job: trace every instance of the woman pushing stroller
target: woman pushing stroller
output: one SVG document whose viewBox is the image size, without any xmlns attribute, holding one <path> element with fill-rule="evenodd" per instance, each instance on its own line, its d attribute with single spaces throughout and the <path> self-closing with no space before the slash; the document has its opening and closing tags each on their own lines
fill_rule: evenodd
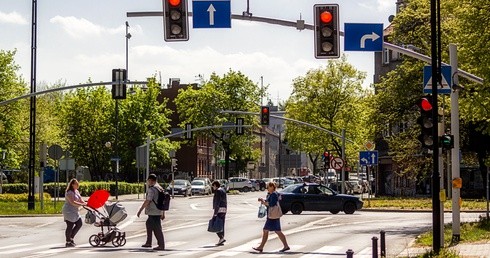
<svg viewBox="0 0 490 258">
<path fill-rule="evenodd" d="M 65 202 L 62 209 L 64 220 L 67 226 L 65 233 L 66 242 L 65 247 L 75 247 L 74 238 L 80 229 L 82 225 L 82 221 L 81 217 L 79 213 L 79 208 L 86 205 L 86 202 L 82 198 L 78 190 L 79 186 L 77 179 L 73 178 L 68 184 L 65 193 Z"/>
</svg>

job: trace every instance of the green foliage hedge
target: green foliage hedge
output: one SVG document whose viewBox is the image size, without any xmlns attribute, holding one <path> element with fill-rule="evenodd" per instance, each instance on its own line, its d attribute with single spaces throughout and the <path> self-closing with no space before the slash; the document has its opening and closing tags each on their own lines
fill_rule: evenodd
<svg viewBox="0 0 490 258">
<path fill-rule="evenodd" d="M 27 202 L 28 200 L 28 193 L 15 194 L 11 193 L 2 193 L 4 194 L 0 194 L 0 202 Z M 47 193 L 44 193 L 43 195 L 44 200 L 51 200 L 51 195 Z M 35 200 L 38 201 L 39 201 L 39 194 L 35 194 Z"/>
<path fill-rule="evenodd" d="M 79 191 L 82 196 L 90 196 L 95 190 L 104 189 L 109 191 L 112 196 L 116 195 L 115 194 L 115 182 L 80 182 Z M 144 188 L 142 183 L 138 184 L 136 183 L 118 182 L 118 195 L 131 194 L 143 193 Z M 3 184 L 3 193 L 18 194 L 28 193 L 28 184 L 17 183 L 15 184 Z M 56 183 L 45 183 L 43 186 L 44 192 L 50 194 L 51 196 L 55 196 Z M 59 195 L 63 196 L 66 189 L 67 183 L 59 183 Z"/>
</svg>

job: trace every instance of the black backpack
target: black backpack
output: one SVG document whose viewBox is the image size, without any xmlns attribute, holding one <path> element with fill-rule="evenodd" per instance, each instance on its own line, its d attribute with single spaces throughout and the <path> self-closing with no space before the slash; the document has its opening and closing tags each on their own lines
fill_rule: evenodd
<svg viewBox="0 0 490 258">
<path fill-rule="evenodd" d="M 154 199 L 153 201 L 158 209 L 161 210 L 169 210 L 170 198 L 171 200 L 170 194 L 164 190 L 162 191 L 161 191 L 157 188 L 158 193 L 158 197 L 156 203 Z"/>
</svg>

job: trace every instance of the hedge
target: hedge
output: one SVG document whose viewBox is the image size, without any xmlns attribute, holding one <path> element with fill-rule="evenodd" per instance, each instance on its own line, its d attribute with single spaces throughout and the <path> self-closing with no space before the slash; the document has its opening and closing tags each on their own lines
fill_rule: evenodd
<svg viewBox="0 0 490 258">
<path fill-rule="evenodd" d="M 0 194 L 0 202 L 28 202 L 28 193 L 17 194 L 7 193 L 2 193 L 4 194 Z M 47 193 L 44 193 L 43 196 L 44 200 L 51 200 L 51 195 Z M 34 196 L 36 201 L 39 201 L 39 195 L 37 194 L 35 195 Z"/>
<path fill-rule="evenodd" d="M 79 191 L 82 196 L 90 196 L 95 190 L 104 189 L 109 191 L 112 196 L 116 195 L 115 194 L 115 182 L 80 182 Z M 132 183 L 122 182 L 118 182 L 118 195 L 132 194 L 143 193 L 143 184 Z M 28 185 L 21 183 L 16 183 L 14 184 L 3 184 L 3 193 L 18 194 L 28 193 Z M 50 194 L 51 196 L 55 196 L 56 183 L 43 183 L 44 192 Z M 66 189 L 67 183 L 59 183 L 59 196 L 64 196 L 65 191 Z"/>
</svg>

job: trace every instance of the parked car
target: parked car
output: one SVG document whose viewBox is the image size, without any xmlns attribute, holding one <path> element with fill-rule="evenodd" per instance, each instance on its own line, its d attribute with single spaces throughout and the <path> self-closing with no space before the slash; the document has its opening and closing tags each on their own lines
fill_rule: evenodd
<svg viewBox="0 0 490 258">
<path fill-rule="evenodd" d="M 349 192 L 353 194 L 362 194 L 363 192 L 363 188 L 359 181 L 358 181 L 355 180 L 345 181 L 346 187 L 348 191 Z"/>
<path fill-rule="evenodd" d="M 250 180 L 252 184 L 252 191 L 264 191 L 266 187 L 266 185 L 264 181 L 260 179 L 250 179 Z"/>
<path fill-rule="evenodd" d="M 192 194 L 199 194 L 203 195 L 206 194 L 211 194 L 211 188 L 210 184 L 207 183 L 206 180 L 194 179 L 191 183 L 192 190 Z"/>
<path fill-rule="evenodd" d="M 252 183 L 249 179 L 241 177 L 233 177 L 229 178 L 229 189 L 232 190 L 239 190 L 245 192 L 252 190 Z"/>
<path fill-rule="evenodd" d="M 206 177 L 196 177 L 192 179 L 195 180 L 203 180 L 207 183 L 205 184 L 211 185 L 212 183 L 210 179 Z"/>
<path fill-rule="evenodd" d="M 328 211 L 335 215 L 341 211 L 347 214 L 353 214 L 356 210 L 360 210 L 363 206 L 363 202 L 358 197 L 344 194 L 339 194 L 326 186 L 314 183 L 305 183 L 301 184 L 296 184 L 288 186 L 280 192 L 281 196 L 280 206 L 284 214 L 290 211 L 294 214 L 300 214 L 304 211 Z"/>
<path fill-rule="evenodd" d="M 167 188 L 167 190 L 171 195 L 172 193 L 172 185 L 173 187 L 173 194 L 178 195 L 184 195 L 184 197 L 186 197 L 192 195 L 192 189 L 191 184 L 188 180 L 178 179 L 173 181 L 173 185 L 171 182 Z"/>
</svg>

